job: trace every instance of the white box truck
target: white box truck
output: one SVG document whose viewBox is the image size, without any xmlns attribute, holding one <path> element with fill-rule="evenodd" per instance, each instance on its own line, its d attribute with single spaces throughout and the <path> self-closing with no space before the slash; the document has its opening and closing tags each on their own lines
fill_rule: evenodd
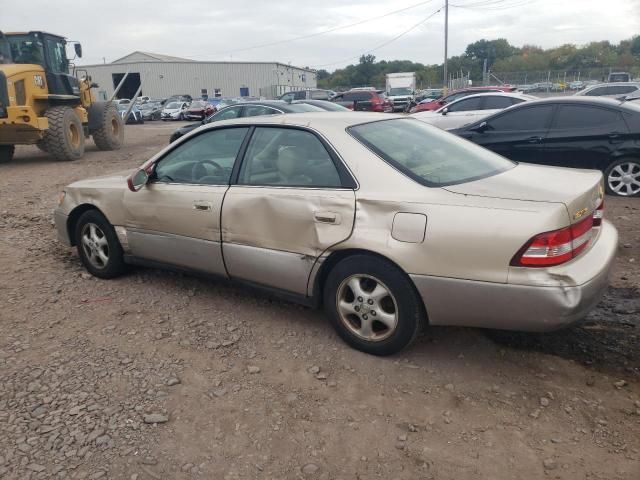
<svg viewBox="0 0 640 480">
<path fill-rule="evenodd" d="M 403 111 L 412 100 L 413 102 L 416 86 L 416 76 L 415 72 L 402 72 L 398 73 L 390 73 L 386 75 L 386 94 L 393 105 L 394 111 Z"/>
</svg>

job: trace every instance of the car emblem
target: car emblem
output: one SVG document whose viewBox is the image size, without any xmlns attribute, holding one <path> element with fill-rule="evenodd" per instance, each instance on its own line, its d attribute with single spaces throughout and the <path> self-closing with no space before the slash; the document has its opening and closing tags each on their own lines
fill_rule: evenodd
<svg viewBox="0 0 640 480">
<path fill-rule="evenodd" d="M 573 217 L 575 219 L 573 220 L 578 219 L 585 215 L 588 211 L 588 210 L 586 207 L 576 212 L 575 213 Z"/>
</svg>

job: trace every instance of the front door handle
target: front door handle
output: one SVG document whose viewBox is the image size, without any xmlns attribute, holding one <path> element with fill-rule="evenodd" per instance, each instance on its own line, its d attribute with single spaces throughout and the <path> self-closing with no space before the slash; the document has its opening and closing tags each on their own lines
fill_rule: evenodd
<svg viewBox="0 0 640 480">
<path fill-rule="evenodd" d="M 538 136 L 532 136 L 527 139 L 527 142 L 532 144 L 541 143 L 542 141 L 542 137 Z"/>
<path fill-rule="evenodd" d="M 324 211 L 314 212 L 314 218 L 316 222 L 322 223 L 335 224 L 339 224 L 341 220 L 340 215 L 336 213 L 332 212 Z"/>
<path fill-rule="evenodd" d="M 207 202 L 206 202 L 197 201 L 193 202 L 193 209 L 203 211 L 211 211 L 212 207 L 211 203 Z"/>
<path fill-rule="evenodd" d="M 623 141 L 622 136 L 619 132 L 613 132 L 608 135 L 609 140 L 613 143 L 618 142 L 619 142 Z"/>
</svg>

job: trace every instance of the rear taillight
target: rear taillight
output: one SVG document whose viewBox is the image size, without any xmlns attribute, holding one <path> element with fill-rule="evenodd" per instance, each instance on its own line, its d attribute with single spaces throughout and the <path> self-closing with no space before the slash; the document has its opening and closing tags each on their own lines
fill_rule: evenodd
<svg viewBox="0 0 640 480">
<path fill-rule="evenodd" d="M 532 267 L 546 267 L 562 264 L 574 258 L 587 247 L 593 235 L 593 228 L 595 221 L 595 214 L 575 224 L 562 229 L 537 235 L 530 240 L 513 258 L 511 262 L 511 266 Z"/>
<path fill-rule="evenodd" d="M 593 215 L 593 227 L 597 227 L 601 226 L 603 218 L 604 208 L 604 199 L 602 199 L 600 204 L 594 212 Z"/>
</svg>

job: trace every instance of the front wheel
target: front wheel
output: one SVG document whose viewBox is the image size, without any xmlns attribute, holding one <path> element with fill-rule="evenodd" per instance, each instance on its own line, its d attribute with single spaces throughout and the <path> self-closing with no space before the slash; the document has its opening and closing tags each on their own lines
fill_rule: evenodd
<svg viewBox="0 0 640 480">
<path fill-rule="evenodd" d="M 0 145 L 0 163 L 7 163 L 12 161 L 14 154 L 15 150 L 15 146 L 13 145 Z"/>
<path fill-rule="evenodd" d="M 367 255 L 354 255 L 343 260 L 332 269 L 327 278 L 324 291 L 324 306 L 334 327 L 343 340 L 354 348 L 370 354 L 379 355 L 390 355 L 398 352 L 407 347 L 416 337 L 425 319 L 424 306 L 412 282 L 404 272 L 390 262 Z"/>
<path fill-rule="evenodd" d="M 123 251 L 113 227 L 103 215 L 96 210 L 89 210 L 81 215 L 76 225 L 75 232 L 75 240 L 79 256 L 86 269 L 94 276 L 105 279 L 115 278 L 125 272 L 126 267 L 123 257 Z"/>
<path fill-rule="evenodd" d="M 614 195 L 628 197 L 632 197 L 640 195 L 640 160 L 627 158 L 615 161 L 608 166 L 604 173 L 607 193 Z"/>
</svg>

